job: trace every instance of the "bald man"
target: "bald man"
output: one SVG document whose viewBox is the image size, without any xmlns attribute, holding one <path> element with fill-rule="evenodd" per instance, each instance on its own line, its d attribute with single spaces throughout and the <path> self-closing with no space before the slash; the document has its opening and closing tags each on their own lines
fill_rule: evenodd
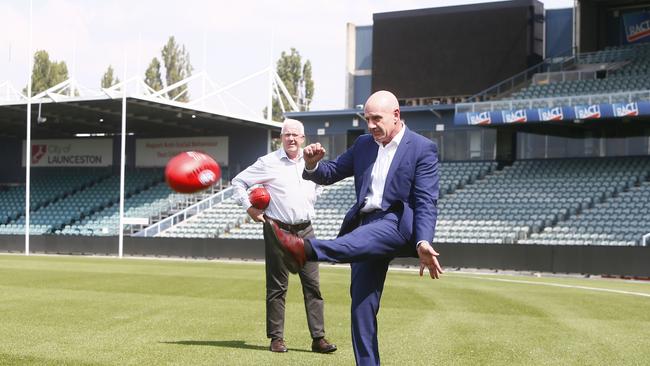
<svg viewBox="0 0 650 366">
<path fill-rule="evenodd" d="M 433 142 L 409 130 L 400 119 L 400 108 L 396 97 L 388 91 L 379 91 L 370 96 L 365 105 L 364 114 L 370 134 L 359 137 L 351 147 L 334 161 L 322 161 L 326 151 L 318 142 L 304 147 L 305 170 L 302 177 L 321 185 L 328 185 L 354 175 L 357 200 L 345 217 L 338 237 L 334 240 L 304 239 L 287 232 L 271 221 L 265 228 L 273 239 L 273 244 L 285 253 L 284 260 L 290 270 L 295 272 L 311 261 L 351 263 L 351 299 L 352 340 L 357 365 L 380 365 L 377 332 L 377 315 L 389 263 L 396 256 L 412 256 L 420 258 L 420 277 L 427 268 L 432 279 L 438 279 L 442 270 L 437 258 L 438 254 L 431 246 L 436 224 L 438 191 L 438 170 L 437 147 Z"/>
<path fill-rule="evenodd" d="M 232 181 L 235 191 L 235 200 L 245 208 L 249 216 L 256 222 L 265 222 L 266 218 L 270 218 L 284 229 L 302 238 L 314 237 L 314 232 L 311 222 L 315 215 L 314 206 L 320 188 L 312 182 L 301 178 L 305 163 L 303 159 L 302 148 L 305 139 L 303 124 L 298 120 L 288 119 L 284 121 L 281 133 L 282 148 L 260 158 L 252 165 L 237 175 Z M 269 243 L 268 230 L 264 234 L 265 242 L 266 292 L 266 327 L 267 337 L 271 339 L 269 351 L 282 353 L 288 351 L 284 338 L 285 302 L 288 285 L 288 272 L 276 249 Z M 324 301 L 321 295 L 319 284 L 319 263 L 312 262 L 300 268 L 299 272 L 304 298 L 308 326 L 312 340 L 312 351 L 320 353 L 328 353 L 336 351 L 337 347 L 325 338 L 324 319 Z M 264 185 L 271 197 L 269 205 L 265 210 L 260 210 L 252 206 L 248 198 L 247 190 L 255 185 Z"/>
</svg>

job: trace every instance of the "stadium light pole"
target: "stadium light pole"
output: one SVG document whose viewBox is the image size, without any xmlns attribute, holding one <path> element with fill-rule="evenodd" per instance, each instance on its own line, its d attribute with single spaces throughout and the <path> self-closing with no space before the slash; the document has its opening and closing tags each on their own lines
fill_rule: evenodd
<svg viewBox="0 0 650 366">
<path fill-rule="evenodd" d="M 271 35 L 271 39 L 269 53 L 269 74 L 268 85 L 269 91 L 268 89 L 267 119 L 268 123 L 272 121 L 272 107 L 273 85 L 274 80 L 273 75 L 273 56 L 274 30 L 272 30 Z"/>
<path fill-rule="evenodd" d="M 30 244 L 30 207 L 31 173 L 31 118 L 32 84 L 32 65 L 33 61 L 32 50 L 32 34 L 33 12 L 33 1 L 30 0 L 29 7 L 28 56 L 28 72 L 27 95 L 26 137 L 25 150 L 26 183 L 25 190 L 25 255 L 29 256 Z"/>
<path fill-rule="evenodd" d="M 119 217 L 118 246 L 118 257 L 123 258 L 123 244 L 124 236 L 123 238 L 124 218 L 124 199 L 125 177 L 125 150 L 126 128 L 126 88 L 127 72 L 126 74 L 127 63 L 126 48 L 124 54 L 123 79 L 125 81 L 122 86 L 122 105 L 121 128 L 120 160 L 120 194 Z"/>
<path fill-rule="evenodd" d="M 202 44 L 203 52 L 202 63 L 203 73 L 204 71 L 207 75 L 207 32 L 204 26 L 203 35 L 203 46 Z M 206 93 L 206 77 L 205 75 L 201 78 L 202 82 L 202 95 L 203 97 Z M 201 105 L 204 109 L 205 107 L 205 99 L 203 99 Z"/>
</svg>

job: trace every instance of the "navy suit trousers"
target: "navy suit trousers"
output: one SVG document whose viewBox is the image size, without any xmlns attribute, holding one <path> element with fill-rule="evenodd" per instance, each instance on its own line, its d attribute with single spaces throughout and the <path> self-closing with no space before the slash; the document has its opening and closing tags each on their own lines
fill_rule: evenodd
<svg viewBox="0 0 650 366">
<path fill-rule="evenodd" d="M 394 213 L 381 211 L 362 216 L 360 226 L 351 232 L 333 240 L 325 240 L 309 239 L 318 261 L 323 261 L 344 263 L 351 262 L 351 316 L 352 340 L 357 365 L 379 365 L 380 361 L 377 334 L 377 317 L 388 266 L 391 260 L 407 249 L 408 243 L 398 231 L 398 216 Z"/>
</svg>

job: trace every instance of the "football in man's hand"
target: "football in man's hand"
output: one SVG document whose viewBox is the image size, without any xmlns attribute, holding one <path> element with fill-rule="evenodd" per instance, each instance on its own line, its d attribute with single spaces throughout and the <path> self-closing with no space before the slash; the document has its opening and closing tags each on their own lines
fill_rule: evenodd
<svg viewBox="0 0 650 366">
<path fill-rule="evenodd" d="M 193 151 L 189 151 L 178 154 L 167 163 L 165 171 L 165 179 L 170 188 L 179 193 L 194 193 L 206 189 L 218 181 L 221 176 L 221 169 L 218 163 L 211 157 L 205 153 Z"/>
<path fill-rule="evenodd" d="M 270 200 L 270 196 L 267 190 L 263 187 L 259 187 L 252 190 L 249 194 L 249 200 L 252 206 L 258 209 L 263 210 L 267 208 L 269 204 Z"/>
</svg>

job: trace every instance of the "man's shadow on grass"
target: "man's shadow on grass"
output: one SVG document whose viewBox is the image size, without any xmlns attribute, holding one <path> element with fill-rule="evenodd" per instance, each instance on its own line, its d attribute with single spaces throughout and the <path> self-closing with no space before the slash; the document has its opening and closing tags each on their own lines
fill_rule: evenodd
<svg viewBox="0 0 650 366">
<path fill-rule="evenodd" d="M 162 341 L 158 343 L 169 344 L 183 345 L 194 346 L 212 346 L 230 348 L 245 349 L 254 350 L 269 351 L 269 347 L 249 344 L 242 340 L 209 341 L 187 340 L 183 340 L 179 341 Z M 303 352 L 312 353 L 312 350 L 289 348 L 289 349 L 290 352 Z"/>
</svg>

